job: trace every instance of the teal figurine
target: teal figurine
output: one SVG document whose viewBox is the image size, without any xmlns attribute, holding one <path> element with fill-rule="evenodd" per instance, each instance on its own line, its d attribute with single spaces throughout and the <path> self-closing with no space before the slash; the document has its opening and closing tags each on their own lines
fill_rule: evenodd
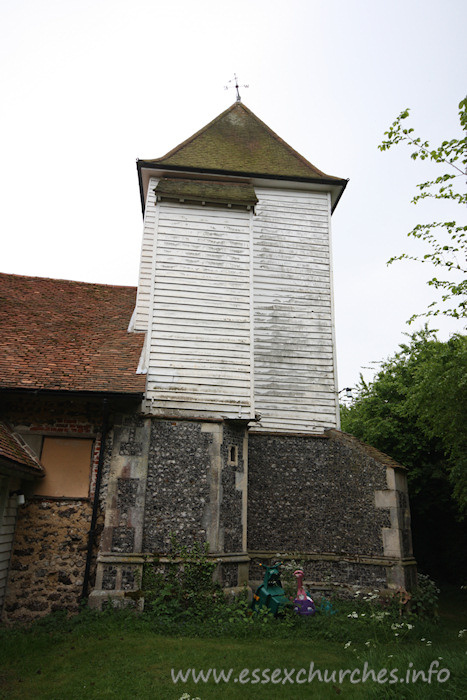
<svg viewBox="0 0 467 700">
<path fill-rule="evenodd" d="M 258 588 L 253 596 L 252 607 L 253 611 L 257 611 L 264 607 L 270 610 L 275 617 L 286 607 L 291 607 L 290 601 L 285 594 L 280 578 L 280 574 L 279 569 L 282 562 L 278 562 L 270 566 L 266 566 L 263 582 Z"/>
</svg>

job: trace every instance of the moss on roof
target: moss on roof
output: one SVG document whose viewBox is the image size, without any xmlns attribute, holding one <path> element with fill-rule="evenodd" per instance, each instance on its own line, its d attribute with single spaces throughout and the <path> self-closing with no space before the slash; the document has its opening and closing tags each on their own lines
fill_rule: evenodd
<svg viewBox="0 0 467 700">
<path fill-rule="evenodd" d="M 156 194 L 159 198 L 174 199 L 180 199 L 210 203 L 231 204 L 250 206 L 256 204 L 258 200 L 253 187 L 249 184 L 245 183 L 237 183 L 195 179 L 191 180 L 171 178 L 162 178 L 159 182 L 155 189 Z"/>
<path fill-rule="evenodd" d="M 407 468 L 399 463 L 391 457 L 372 446 L 361 441 L 349 434 L 336 429 L 329 429 L 325 431 L 325 435 L 330 438 L 338 441 L 346 445 L 350 448 L 366 454 L 370 458 L 394 469 L 398 469 L 407 470 Z"/>
<path fill-rule="evenodd" d="M 181 167 L 238 173 L 285 177 L 291 177 L 340 181 L 340 178 L 327 175 L 313 165 L 286 143 L 244 105 L 240 102 L 236 102 L 202 129 L 161 158 L 144 162 L 156 166 Z"/>
</svg>

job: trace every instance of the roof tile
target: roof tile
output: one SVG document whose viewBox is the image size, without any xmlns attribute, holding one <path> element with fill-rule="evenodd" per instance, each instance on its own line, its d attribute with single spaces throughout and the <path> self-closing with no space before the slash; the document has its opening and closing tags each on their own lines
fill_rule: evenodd
<svg viewBox="0 0 467 700">
<path fill-rule="evenodd" d="M 343 182 L 340 178 L 327 175 L 308 161 L 284 141 L 241 102 L 236 102 L 202 129 L 161 158 L 143 162 L 156 166 L 171 166 L 223 172 L 249 174 L 317 180 Z"/>
<path fill-rule="evenodd" d="M 30 455 L 26 448 L 20 441 L 19 437 L 12 432 L 5 423 L 0 422 L 0 457 L 26 467 L 39 475 L 43 473 L 43 468 L 38 460 L 37 460 Z"/>
<path fill-rule="evenodd" d="M 180 178 L 164 178 L 160 179 L 154 191 L 159 198 L 164 199 L 177 199 L 182 198 L 186 201 L 198 201 L 218 204 L 225 203 L 248 206 L 256 204 L 258 200 L 253 187 L 247 183 L 230 182 L 194 179 L 188 180 Z"/>
<path fill-rule="evenodd" d="M 145 391 L 145 376 L 136 374 L 145 334 L 128 333 L 127 329 L 135 303 L 136 292 L 135 288 L 4 274 L 0 273 L 0 325 L 2 333 L 0 356 L 0 388 L 18 388 L 102 392 L 136 393 Z"/>
</svg>

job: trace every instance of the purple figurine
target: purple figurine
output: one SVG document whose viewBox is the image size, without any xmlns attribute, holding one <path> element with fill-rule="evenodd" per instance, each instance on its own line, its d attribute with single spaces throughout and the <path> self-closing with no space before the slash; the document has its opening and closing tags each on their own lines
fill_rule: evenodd
<svg viewBox="0 0 467 700">
<path fill-rule="evenodd" d="M 294 601 L 294 610 L 298 615 L 307 616 L 314 615 L 316 611 L 315 604 L 309 595 L 308 595 L 303 586 L 303 580 L 304 572 L 298 568 L 294 573 L 294 575 L 297 579 L 298 588 L 296 597 Z"/>
</svg>

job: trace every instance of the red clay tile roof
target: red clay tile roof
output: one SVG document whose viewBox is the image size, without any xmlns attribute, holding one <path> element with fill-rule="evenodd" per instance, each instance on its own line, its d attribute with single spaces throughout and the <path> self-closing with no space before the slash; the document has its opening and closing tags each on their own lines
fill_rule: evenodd
<svg viewBox="0 0 467 700">
<path fill-rule="evenodd" d="M 161 158 L 144 161 L 146 165 L 205 169 L 221 172 L 240 173 L 304 179 L 334 181 L 338 184 L 344 184 L 344 180 L 325 174 L 302 156 L 284 141 L 242 103 L 236 102 L 202 129 Z"/>
<path fill-rule="evenodd" d="M 145 376 L 136 374 L 144 339 L 144 334 L 127 333 L 127 329 L 135 304 L 136 288 L 0 274 L 0 388 L 10 388 L 129 393 L 145 392 Z"/>
<path fill-rule="evenodd" d="M 14 435 L 5 423 L 0 422 L 0 457 L 14 463 L 18 464 L 39 475 L 43 474 L 43 468 L 39 462 L 29 454 L 25 447 L 21 442 L 18 436 Z"/>
</svg>

